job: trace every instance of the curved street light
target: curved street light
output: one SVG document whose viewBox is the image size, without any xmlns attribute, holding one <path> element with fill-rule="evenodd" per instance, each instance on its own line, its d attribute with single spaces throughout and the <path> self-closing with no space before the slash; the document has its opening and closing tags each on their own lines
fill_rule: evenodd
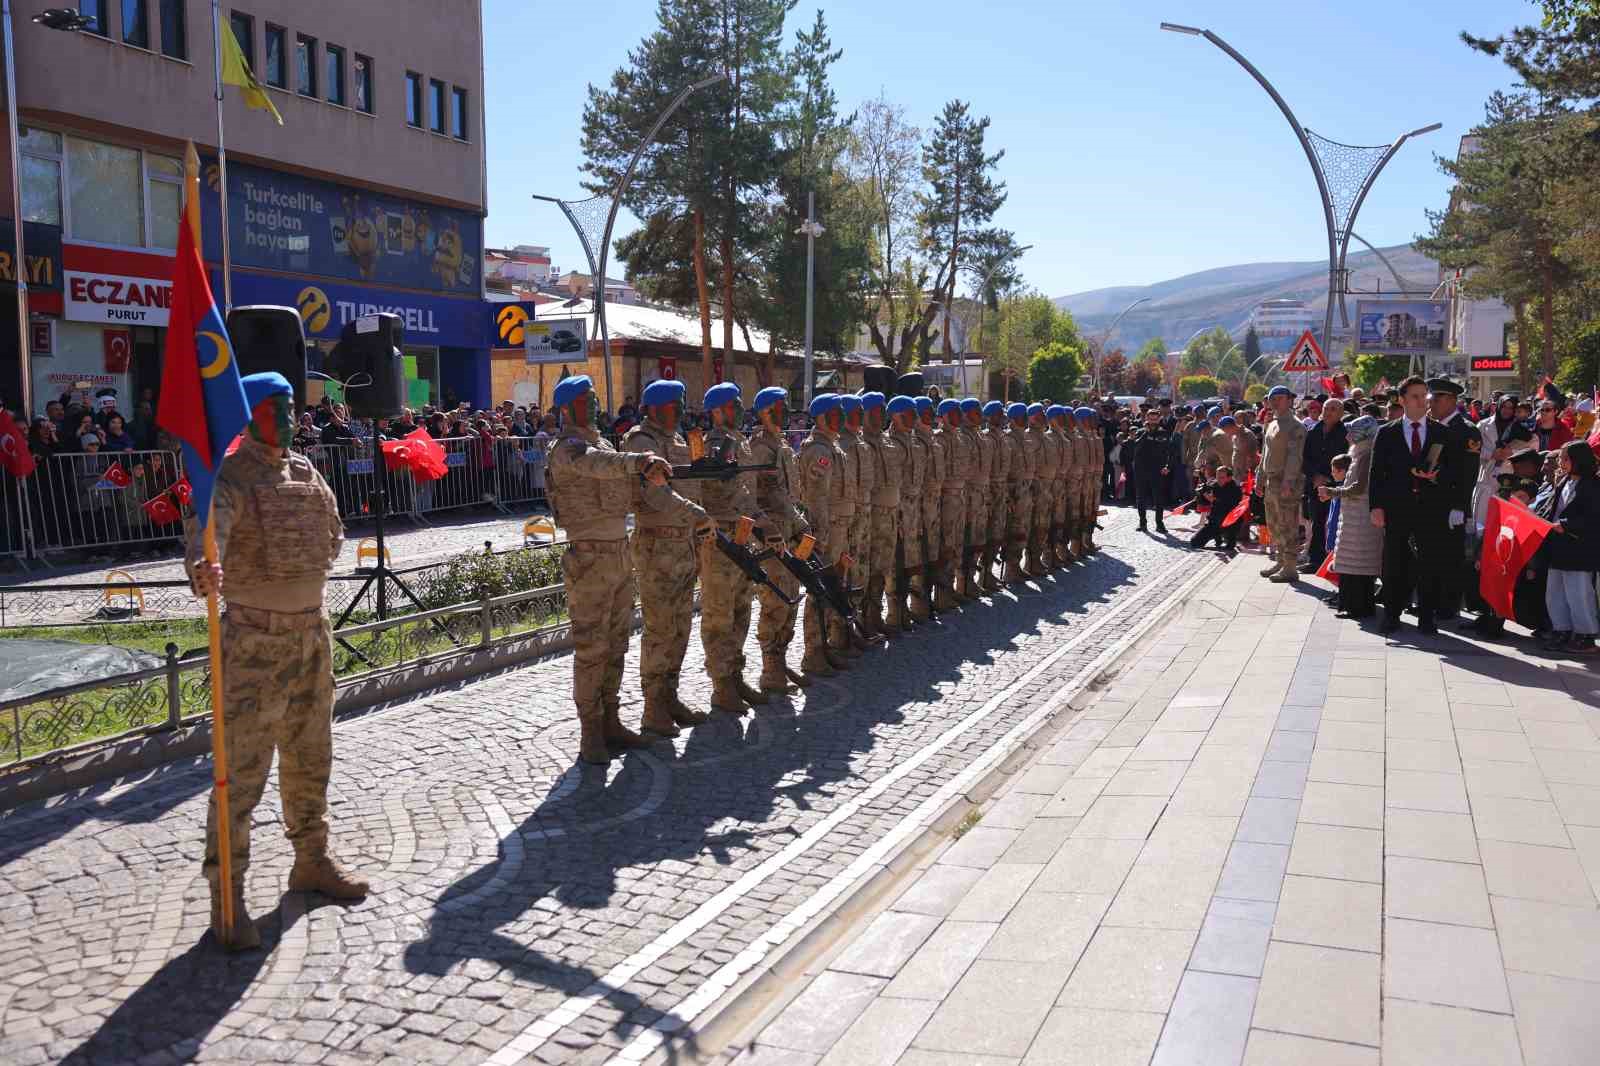
<svg viewBox="0 0 1600 1066">
<path fill-rule="evenodd" d="M 1154 298 L 1146 296 L 1135 300 L 1122 310 L 1098 337 L 1091 351 L 1092 364 L 1091 369 L 1091 382 L 1093 390 L 1098 394 L 1100 382 L 1099 373 L 1100 362 L 1103 357 L 1103 349 L 1111 334 L 1124 317 L 1136 307 Z"/>
<path fill-rule="evenodd" d="M 594 281 L 595 306 L 602 342 L 607 414 L 613 409 L 613 398 L 611 364 L 608 333 L 605 312 L 606 270 L 615 218 L 639 161 L 670 117 L 693 93 L 727 79 L 727 72 L 710 76 L 685 87 L 676 94 L 652 125 L 633 154 L 613 193 L 598 252 L 598 264 Z"/>
</svg>

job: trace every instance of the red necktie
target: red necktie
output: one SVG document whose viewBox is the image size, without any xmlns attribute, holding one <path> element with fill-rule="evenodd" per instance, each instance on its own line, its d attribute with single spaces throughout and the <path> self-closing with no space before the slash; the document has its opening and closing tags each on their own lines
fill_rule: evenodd
<svg viewBox="0 0 1600 1066">
<path fill-rule="evenodd" d="M 1420 423 L 1413 422 L 1411 425 L 1412 432 L 1411 439 L 1411 453 L 1414 460 L 1420 460 L 1422 453 L 1422 443 L 1420 433 Z"/>
</svg>

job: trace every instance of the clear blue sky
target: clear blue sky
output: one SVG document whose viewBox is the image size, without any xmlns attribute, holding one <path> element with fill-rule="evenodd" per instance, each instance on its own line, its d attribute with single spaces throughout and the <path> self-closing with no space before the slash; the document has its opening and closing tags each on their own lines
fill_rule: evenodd
<svg viewBox="0 0 1600 1066">
<path fill-rule="evenodd" d="M 1033 247 L 1021 264 L 1027 282 L 1052 297 L 1110 285 L 1141 284 L 1236 262 L 1325 259 L 1326 240 L 1310 170 L 1284 119 L 1247 73 L 1203 39 L 1157 31 L 1161 20 L 1210 28 L 1259 66 L 1309 128 L 1346 143 L 1377 144 L 1438 120 L 1444 129 L 1408 143 L 1389 165 L 1363 207 L 1355 231 L 1380 247 L 1408 241 L 1425 227 L 1424 208 L 1443 206 L 1449 188 L 1433 154 L 1454 155 L 1459 137 L 1480 118 L 1487 93 L 1512 83 L 1507 67 L 1460 44 L 1460 30 L 1488 35 L 1538 18 L 1538 9 L 1522 0 L 1427 0 L 1423 4 L 1362 0 L 1286 5 L 1258 0 L 1181 0 L 1059 4 L 1036 0 L 885 0 L 822 5 L 843 57 L 833 70 L 844 109 L 883 90 L 925 128 L 948 99 L 958 96 L 992 119 L 988 144 L 1007 150 L 999 169 L 1011 196 L 996 220 Z M 563 269 L 586 269 L 572 230 L 554 206 L 530 201 L 528 193 L 571 196 L 579 192 L 579 133 L 586 83 L 603 83 L 654 24 L 655 0 L 593 0 L 564 8 L 513 0 L 485 0 L 489 185 L 488 244 L 547 244 Z M 810 26 L 817 4 L 801 0 L 789 27 Z"/>
</svg>

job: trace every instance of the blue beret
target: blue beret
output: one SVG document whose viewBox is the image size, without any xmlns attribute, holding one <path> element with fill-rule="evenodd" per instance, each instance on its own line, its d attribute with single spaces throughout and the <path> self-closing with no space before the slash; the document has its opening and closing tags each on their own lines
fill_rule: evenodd
<svg viewBox="0 0 1600 1066">
<path fill-rule="evenodd" d="M 787 402 L 787 390 L 777 386 L 772 386 L 760 390 L 756 395 L 753 402 L 753 408 L 757 413 L 776 402 Z"/>
<path fill-rule="evenodd" d="M 1031 417 L 1035 415 L 1042 415 L 1044 412 L 1044 405 L 1036 402 L 1027 405 L 1027 414 Z"/>
<path fill-rule="evenodd" d="M 645 407 L 658 406 L 684 402 L 687 387 L 679 380 L 655 380 L 644 388 L 640 401 Z"/>
<path fill-rule="evenodd" d="M 913 398 L 919 413 L 933 411 L 933 404 L 931 398 L 926 396 L 918 396 Z"/>
<path fill-rule="evenodd" d="M 1295 393 L 1285 385 L 1278 385 L 1269 390 L 1267 394 L 1267 399 L 1272 399 L 1281 396 L 1285 396 L 1291 398 L 1295 398 Z"/>
<path fill-rule="evenodd" d="M 1020 402 L 1013 402 L 1007 407 L 1006 412 L 1008 417 L 1014 419 L 1025 418 L 1027 415 L 1027 406 Z"/>
<path fill-rule="evenodd" d="M 884 394 L 876 391 L 872 391 L 863 394 L 860 399 L 864 409 L 869 410 L 884 407 L 886 400 Z"/>
<path fill-rule="evenodd" d="M 834 393 L 824 393 L 814 397 L 809 409 L 810 415 L 815 418 L 819 418 L 828 412 L 838 410 L 840 406 L 840 397 Z"/>
<path fill-rule="evenodd" d="M 587 375 L 575 375 L 562 380 L 556 385 L 553 396 L 554 406 L 558 409 L 586 395 L 592 391 L 593 385 L 592 379 Z"/>
<path fill-rule="evenodd" d="M 843 412 L 847 415 L 862 410 L 862 402 L 860 397 L 854 394 L 842 394 L 840 397 L 840 405 Z"/>
<path fill-rule="evenodd" d="M 938 404 L 937 413 L 941 418 L 951 413 L 959 413 L 960 409 L 960 402 L 954 399 L 944 399 Z"/>
<path fill-rule="evenodd" d="M 1209 406 L 1206 410 L 1206 416 L 1209 418 L 1212 414 L 1217 414 L 1221 412 L 1221 406 L 1216 404 Z"/>
<path fill-rule="evenodd" d="M 1235 425 L 1237 421 L 1231 416 L 1223 416 L 1219 421 L 1219 427 L 1225 427 Z"/>
<path fill-rule="evenodd" d="M 741 400 L 741 390 L 734 382 L 723 382 L 712 386 L 707 390 L 704 397 L 703 408 L 708 411 L 718 408 L 730 403 L 735 403 Z"/>
<path fill-rule="evenodd" d="M 1068 409 L 1062 405 L 1057 404 L 1053 404 L 1046 408 L 1045 414 L 1047 418 L 1052 419 L 1064 416 L 1068 413 Z"/>
<path fill-rule="evenodd" d="M 1085 406 L 1076 408 L 1073 413 L 1075 418 L 1082 419 L 1091 419 L 1095 417 L 1095 413 L 1092 407 Z"/>
<path fill-rule="evenodd" d="M 971 397 L 960 399 L 960 407 L 963 412 L 968 412 L 979 411 L 981 408 L 980 402 L 975 398 Z"/>
<path fill-rule="evenodd" d="M 901 395 L 889 399 L 886 406 L 887 412 L 890 416 L 903 412 L 913 412 L 917 406 L 914 398 Z"/>
<path fill-rule="evenodd" d="M 1004 406 L 1001 401 L 995 400 L 991 400 L 984 404 L 982 408 L 982 413 L 987 417 L 1003 413 Z"/>
<path fill-rule="evenodd" d="M 248 375 L 241 379 L 248 405 L 252 409 L 271 396 L 280 395 L 293 395 L 293 390 L 289 382 L 282 374 L 275 372 L 265 372 Z"/>
</svg>

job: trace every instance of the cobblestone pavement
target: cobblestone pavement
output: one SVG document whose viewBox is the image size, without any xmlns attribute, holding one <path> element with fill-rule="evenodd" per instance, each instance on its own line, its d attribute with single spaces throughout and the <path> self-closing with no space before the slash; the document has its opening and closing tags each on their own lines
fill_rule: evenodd
<svg viewBox="0 0 1600 1066">
<path fill-rule="evenodd" d="M 331 800 L 336 850 L 375 879 L 370 900 L 344 909 L 283 892 L 290 856 L 272 789 L 258 810 L 247 898 L 266 938 L 264 950 L 225 959 L 211 948 L 199 861 L 209 767 L 203 759 L 0 817 L 0 1061 L 26 1066 L 39 1062 L 603 1062 L 671 1013 L 686 1018 L 704 1004 L 690 997 L 754 962 L 856 860 L 882 846 L 914 810 L 981 760 L 1203 564 L 1178 541 L 1135 534 L 1129 512 L 1111 512 L 1098 557 L 873 653 L 852 671 L 737 719 L 725 717 L 600 770 L 576 767 L 569 658 L 562 657 L 339 723 Z M 688 701 L 708 702 L 696 639 L 684 674 Z M 638 715 L 636 640 L 624 690 L 625 715 Z"/>
<path fill-rule="evenodd" d="M 951 1065 L 1017 1066 L 1576 1066 L 1600 1060 L 1600 674 L 1576 662 L 1531 659 L 1513 647 L 1407 630 L 1393 639 L 1332 615 L 1311 585 L 1273 586 L 1238 564 L 1213 581 L 1068 729 L 985 808 L 975 828 L 912 871 L 902 892 L 811 965 L 814 978 L 717 1058 L 736 1066 Z"/>
</svg>

